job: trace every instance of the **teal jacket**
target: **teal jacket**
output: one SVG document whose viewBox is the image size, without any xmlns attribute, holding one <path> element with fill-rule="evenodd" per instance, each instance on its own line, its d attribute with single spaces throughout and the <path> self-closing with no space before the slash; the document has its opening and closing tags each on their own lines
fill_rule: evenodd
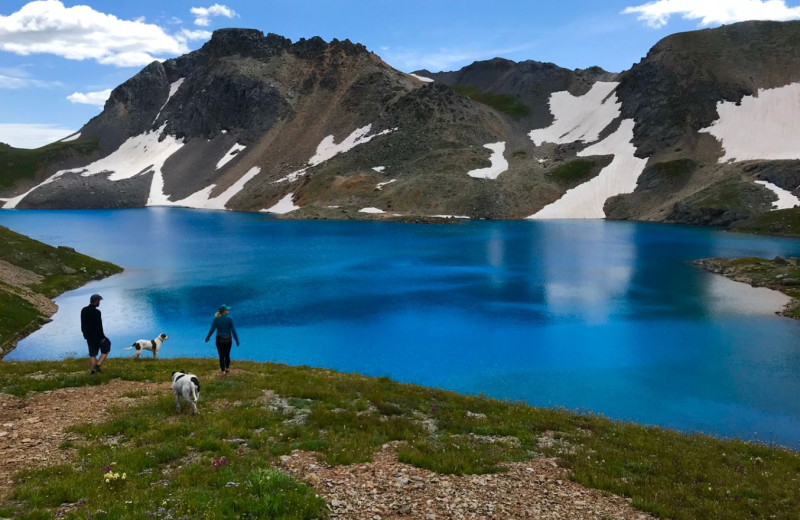
<svg viewBox="0 0 800 520">
<path fill-rule="evenodd" d="M 217 334 L 215 335 L 218 337 L 229 338 L 233 337 L 238 346 L 239 340 L 232 318 L 228 315 L 222 315 L 224 316 L 215 317 L 206 338 L 207 342 L 216 329 Z"/>
</svg>

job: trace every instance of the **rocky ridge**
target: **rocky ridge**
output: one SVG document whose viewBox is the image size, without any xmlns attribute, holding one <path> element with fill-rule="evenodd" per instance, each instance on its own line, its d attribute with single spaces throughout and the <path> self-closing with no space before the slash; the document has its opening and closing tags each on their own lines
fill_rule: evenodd
<svg viewBox="0 0 800 520">
<path fill-rule="evenodd" d="M 450 72 L 419 71 L 411 75 L 395 70 L 359 43 L 315 38 L 296 41 L 250 29 L 221 29 L 198 51 L 147 67 L 113 91 L 102 112 L 68 140 L 50 145 L 48 159 L 37 162 L 34 171 L 17 172 L 18 151 L 0 148 L 0 197 L 6 208 L 133 207 L 163 205 L 269 212 L 291 218 L 393 218 L 410 220 L 452 216 L 495 219 L 524 218 L 540 213 L 561 218 L 582 217 L 579 202 L 561 204 L 558 211 L 542 211 L 553 203 L 603 184 L 614 188 L 594 195 L 603 198 L 592 214 L 609 218 L 729 226 L 800 202 L 800 158 L 791 145 L 792 123 L 788 123 L 782 153 L 743 151 L 718 133 L 737 124 L 728 118 L 740 108 L 769 125 L 768 107 L 758 100 L 784 95 L 786 113 L 800 112 L 800 106 L 785 89 L 800 82 L 800 22 L 747 22 L 668 36 L 628 71 L 613 74 L 596 67 L 571 71 L 550 63 L 493 59 Z M 745 159 L 724 159 L 737 153 Z M 600 167 L 584 169 L 586 161 Z"/>
</svg>

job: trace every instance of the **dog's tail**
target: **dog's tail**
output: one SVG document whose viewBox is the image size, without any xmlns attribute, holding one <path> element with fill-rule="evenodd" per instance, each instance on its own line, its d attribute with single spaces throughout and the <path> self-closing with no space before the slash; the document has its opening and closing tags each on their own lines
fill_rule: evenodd
<svg viewBox="0 0 800 520">
<path fill-rule="evenodd" d="M 137 344 L 138 343 L 134 343 L 129 347 L 124 348 L 124 350 L 128 350 L 136 348 Z"/>
<path fill-rule="evenodd" d="M 199 401 L 200 388 L 200 384 L 198 378 L 193 376 L 190 380 L 193 384 L 192 389 L 192 397 L 195 402 Z"/>
</svg>

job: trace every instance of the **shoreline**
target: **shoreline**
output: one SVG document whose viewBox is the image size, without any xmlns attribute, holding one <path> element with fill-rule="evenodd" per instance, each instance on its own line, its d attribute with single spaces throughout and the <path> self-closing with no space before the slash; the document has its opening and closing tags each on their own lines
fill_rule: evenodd
<svg viewBox="0 0 800 520">
<path fill-rule="evenodd" d="M 15 232 L 4 226 L 0 226 L 0 239 L 6 246 L 0 253 L 0 313 L 4 318 L 0 323 L 0 361 L 17 347 L 18 342 L 50 322 L 59 308 L 53 299 L 69 291 L 83 286 L 91 281 L 103 279 L 122 272 L 123 268 L 111 263 L 95 259 L 77 252 L 73 248 L 65 246 L 51 246 Z"/>
<path fill-rule="evenodd" d="M 800 258 L 783 258 L 778 256 L 771 260 L 753 257 L 729 258 L 707 258 L 694 261 L 691 263 L 711 273 L 720 275 L 730 280 L 747 284 L 755 288 L 764 288 L 779 292 L 791 299 L 781 310 L 775 311 L 775 314 L 800 321 Z"/>
</svg>

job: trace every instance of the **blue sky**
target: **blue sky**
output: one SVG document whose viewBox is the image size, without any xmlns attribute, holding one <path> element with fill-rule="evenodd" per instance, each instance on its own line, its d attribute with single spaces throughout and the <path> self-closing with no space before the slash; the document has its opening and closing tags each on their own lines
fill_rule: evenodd
<svg viewBox="0 0 800 520">
<path fill-rule="evenodd" d="M 108 91 L 135 74 L 152 59 L 168 59 L 200 47 L 217 27 L 246 27 L 279 34 L 294 40 L 318 36 L 328 40 L 336 38 L 362 43 L 394 67 L 407 72 L 419 69 L 455 70 L 474 61 L 500 56 L 517 61 L 529 59 L 553 62 L 568 69 L 598 65 L 613 72 L 627 69 L 645 55 L 651 46 L 668 34 L 750 19 L 800 19 L 800 0 L 565 0 L 557 2 L 538 0 L 482 1 L 468 0 L 228 0 L 212 1 L 190 0 L 121 2 L 117 0 L 1 0 L 0 5 L 0 141 L 22 147 L 37 147 L 72 133 L 100 111 Z"/>
</svg>

